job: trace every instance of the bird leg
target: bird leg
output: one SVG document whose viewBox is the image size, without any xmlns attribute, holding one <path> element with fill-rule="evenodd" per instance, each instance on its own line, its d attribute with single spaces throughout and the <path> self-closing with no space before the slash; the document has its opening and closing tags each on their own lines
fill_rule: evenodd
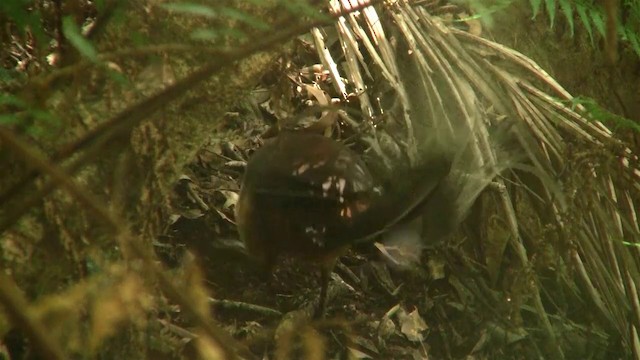
<svg viewBox="0 0 640 360">
<path fill-rule="evenodd" d="M 319 298 L 318 307 L 315 314 L 314 313 L 314 318 L 320 318 L 324 317 L 326 311 L 328 286 L 332 271 L 332 267 L 322 266 L 321 271 L 321 279 L 320 277 L 321 283 L 320 294 Z"/>
</svg>

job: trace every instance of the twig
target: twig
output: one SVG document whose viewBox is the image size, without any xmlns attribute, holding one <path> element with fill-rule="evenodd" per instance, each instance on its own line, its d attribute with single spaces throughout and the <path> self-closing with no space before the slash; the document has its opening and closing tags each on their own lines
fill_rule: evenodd
<svg viewBox="0 0 640 360">
<path fill-rule="evenodd" d="M 240 310 L 244 310 L 258 313 L 264 315 L 274 317 L 280 317 L 283 315 L 280 311 L 270 308 L 254 304 L 243 302 L 226 300 L 222 300 L 211 298 L 209 298 L 209 302 L 214 305 L 225 309 Z"/>
</svg>

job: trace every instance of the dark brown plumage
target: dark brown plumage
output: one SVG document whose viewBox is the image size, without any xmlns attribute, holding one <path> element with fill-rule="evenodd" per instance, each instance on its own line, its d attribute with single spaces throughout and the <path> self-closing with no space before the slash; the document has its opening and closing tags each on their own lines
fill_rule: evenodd
<svg viewBox="0 0 640 360">
<path fill-rule="evenodd" d="M 248 162 L 236 208 L 236 219 L 240 236 L 244 242 L 249 253 L 270 269 L 280 255 L 291 256 L 318 263 L 322 271 L 322 283 L 318 314 L 324 313 L 328 280 L 337 258 L 355 243 L 367 240 L 384 231 L 410 213 L 425 201 L 448 172 L 450 164 L 446 159 L 439 159 L 416 170 L 405 169 L 385 183 L 373 178 L 361 157 L 341 143 L 320 135 L 298 132 L 284 132 L 258 149 Z"/>
</svg>

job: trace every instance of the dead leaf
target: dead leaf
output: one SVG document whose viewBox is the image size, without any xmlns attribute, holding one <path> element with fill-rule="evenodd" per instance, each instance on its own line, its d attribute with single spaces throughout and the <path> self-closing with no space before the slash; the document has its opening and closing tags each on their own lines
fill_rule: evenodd
<svg viewBox="0 0 640 360">
<path fill-rule="evenodd" d="M 400 325 L 400 330 L 406 337 L 409 341 L 416 342 L 420 342 L 424 340 L 422 332 L 428 329 L 426 322 L 421 318 L 417 309 L 408 314 L 407 314 L 405 310 L 401 308 L 397 314 Z"/>
</svg>

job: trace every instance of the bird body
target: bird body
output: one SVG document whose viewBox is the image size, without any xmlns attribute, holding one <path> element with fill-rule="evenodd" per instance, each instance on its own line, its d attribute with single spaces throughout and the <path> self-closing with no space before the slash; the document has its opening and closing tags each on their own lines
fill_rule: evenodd
<svg viewBox="0 0 640 360">
<path fill-rule="evenodd" d="M 287 254 L 321 262 L 329 253 L 338 252 L 347 245 L 337 240 L 336 234 L 348 232 L 355 219 L 367 210 L 378 195 L 376 186 L 366 166 L 357 154 L 338 142 L 323 136 L 311 134 L 284 133 L 257 150 L 247 165 L 236 210 L 236 214 L 239 232 L 250 254 L 267 264 L 274 262 L 279 254 Z"/>
<path fill-rule="evenodd" d="M 280 255 L 291 256 L 318 263 L 322 270 L 322 284 L 320 304 L 320 313 L 324 312 L 327 282 L 336 259 L 355 243 L 367 240 L 384 231 L 423 203 L 447 174 L 450 164 L 448 160 L 441 158 L 417 169 L 403 169 L 390 181 L 375 180 L 360 156 L 338 141 L 316 134 L 300 132 L 284 132 L 264 145 L 255 152 L 247 164 L 236 208 L 236 220 L 240 237 L 244 241 L 247 251 L 270 269 Z"/>
</svg>

